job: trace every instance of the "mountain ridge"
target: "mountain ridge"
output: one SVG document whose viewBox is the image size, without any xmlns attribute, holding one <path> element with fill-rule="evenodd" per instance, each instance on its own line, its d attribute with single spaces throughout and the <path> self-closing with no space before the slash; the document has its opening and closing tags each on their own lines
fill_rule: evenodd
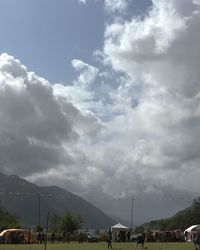
<svg viewBox="0 0 200 250">
<path fill-rule="evenodd" d="M 67 211 L 81 216 L 85 222 L 84 226 L 89 228 L 96 229 L 101 229 L 106 228 L 111 225 L 115 223 L 115 221 L 99 209 L 82 198 L 81 197 L 55 185 L 51 186 L 39 186 L 15 175 L 10 175 L 10 176 L 0 173 L 0 197 L 2 206 L 8 210 L 9 212 L 14 213 L 20 216 L 23 225 L 28 227 L 32 227 L 40 223 L 45 226 L 46 217 L 48 210 L 50 214 L 55 213 L 62 215 Z"/>
<path fill-rule="evenodd" d="M 179 211 L 172 216 L 168 218 L 163 219 L 153 220 L 149 222 L 143 224 L 139 227 L 146 229 L 150 229 L 171 230 L 180 229 L 184 230 L 192 225 L 199 224 L 200 224 L 200 198 L 196 199 L 195 198 L 191 206 L 188 207 Z"/>
</svg>

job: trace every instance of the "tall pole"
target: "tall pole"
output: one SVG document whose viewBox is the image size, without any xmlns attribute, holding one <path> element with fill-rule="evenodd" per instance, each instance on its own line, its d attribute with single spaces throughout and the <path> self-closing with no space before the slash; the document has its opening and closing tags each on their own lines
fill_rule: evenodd
<svg viewBox="0 0 200 250">
<path fill-rule="evenodd" d="M 40 205 L 41 207 L 40 202 L 40 194 L 38 194 L 38 225 L 40 226 L 41 223 L 40 218 L 41 217 L 40 212 Z"/>
<path fill-rule="evenodd" d="M 134 199 L 132 196 L 131 205 L 131 233 L 133 229 L 133 203 Z"/>
<path fill-rule="evenodd" d="M 49 210 L 47 214 L 46 228 L 45 241 L 45 243 L 44 250 L 46 250 L 47 246 L 48 235 L 48 231 L 49 217 Z"/>
</svg>

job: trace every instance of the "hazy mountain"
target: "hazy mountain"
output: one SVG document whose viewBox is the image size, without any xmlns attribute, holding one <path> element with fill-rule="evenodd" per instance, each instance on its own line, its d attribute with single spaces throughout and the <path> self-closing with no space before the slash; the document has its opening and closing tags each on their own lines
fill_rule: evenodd
<svg viewBox="0 0 200 250">
<path fill-rule="evenodd" d="M 95 229 L 99 229 L 106 228 L 111 225 L 112 225 L 116 222 L 100 210 L 86 201 L 82 198 L 57 186 L 50 186 L 44 187 L 38 186 L 27 181 L 15 175 L 8 176 L 0 173 L 0 195 L 1 205 L 5 208 L 10 212 L 14 213 L 20 216 L 23 225 L 33 227 L 38 224 L 40 219 L 42 225 L 45 225 L 46 218 L 48 210 L 50 214 L 55 213 L 62 215 L 64 212 L 68 211 L 81 216 L 84 220 L 86 227 Z"/>
</svg>

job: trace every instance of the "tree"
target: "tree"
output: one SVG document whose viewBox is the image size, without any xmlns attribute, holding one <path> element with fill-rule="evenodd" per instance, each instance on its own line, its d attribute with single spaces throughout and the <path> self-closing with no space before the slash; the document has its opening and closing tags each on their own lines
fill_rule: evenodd
<svg viewBox="0 0 200 250">
<path fill-rule="evenodd" d="M 50 218 L 50 229 L 56 233 L 59 231 L 59 226 L 61 222 L 61 216 L 55 213 L 53 213 Z"/>
<path fill-rule="evenodd" d="M 164 230 L 185 229 L 192 225 L 200 224 L 200 198 L 194 200 L 191 206 L 181 211 L 180 211 L 170 218 L 166 219 L 159 220 L 150 222 L 151 223 L 146 223 L 145 226 L 147 228 Z"/>
<path fill-rule="evenodd" d="M 60 228 L 63 232 L 64 231 L 72 233 L 80 228 L 81 228 L 81 226 L 83 222 L 82 218 L 79 216 L 74 215 L 68 212 L 67 213 L 66 212 L 62 218 L 61 217 Z"/>
<path fill-rule="evenodd" d="M 143 226 L 139 226 L 135 228 L 134 233 L 136 234 L 140 233 L 144 233 L 145 230 Z"/>
<path fill-rule="evenodd" d="M 0 229 L 1 231 L 5 229 L 12 228 L 20 228 L 20 221 L 18 216 L 14 214 L 10 214 L 9 212 L 4 209 L 0 207 Z"/>
<path fill-rule="evenodd" d="M 42 232 L 44 230 L 43 226 L 39 225 L 36 225 L 35 231 L 38 232 Z"/>
</svg>

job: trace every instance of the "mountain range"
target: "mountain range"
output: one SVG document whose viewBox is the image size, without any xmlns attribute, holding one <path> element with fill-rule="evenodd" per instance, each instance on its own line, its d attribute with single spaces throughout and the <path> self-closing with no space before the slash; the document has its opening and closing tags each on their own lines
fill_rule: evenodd
<svg viewBox="0 0 200 250">
<path fill-rule="evenodd" d="M 57 186 L 39 186 L 29 182 L 15 175 L 7 175 L 0 173 L 0 205 L 10 212 L 15 214 L 19 216 L 21 220 L 21 224 L 26 227 L 34 227 L 39 224 L 45 226 L 48 210 L 50 215 L 54 213 L 62 215 L 66 212 L 70 212 L 74 214 L 79 215 L 83 218 L 84 223 L 84 227 L 92 229 L 104 229 L 114 224 L 115 222 L 114 220 L 99 209 L 88 202 L 82 198 L 66 190 Z"/>
</svg>

